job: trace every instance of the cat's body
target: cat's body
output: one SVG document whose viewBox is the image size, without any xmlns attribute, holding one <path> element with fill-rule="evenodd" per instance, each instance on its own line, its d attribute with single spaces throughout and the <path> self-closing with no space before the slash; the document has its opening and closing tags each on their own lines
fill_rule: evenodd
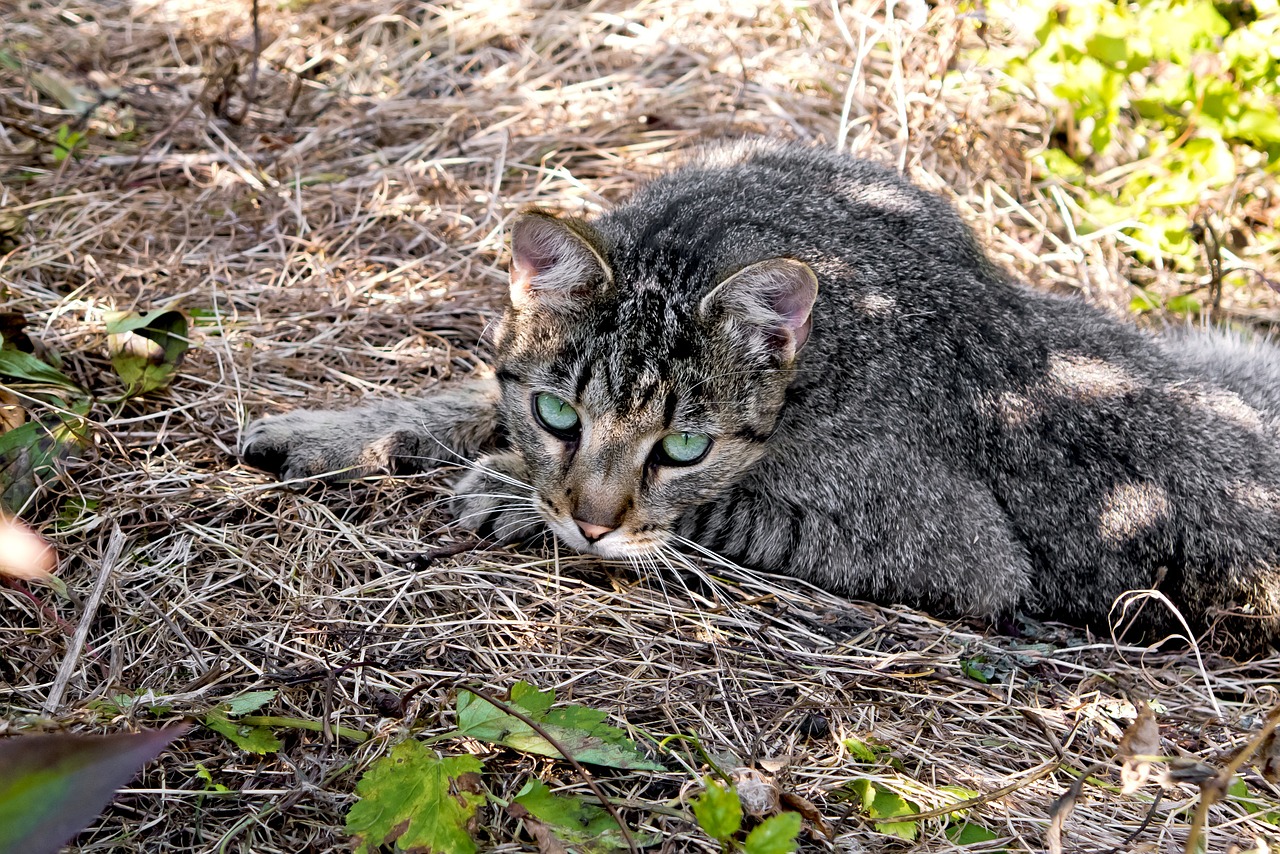
<svg viewBox="0 0 1280 854">
<path fill-rule="evenodd" d="M 789 573 L 849 596 L 990 617 L 1019 610 L 1102 626 L 1121 592 L 1158 585 L 1198 628 L 1213 624 L 1225 610 L 1228 639 L 1250 648 L 1280 637 L 1280 350 L 1203 333 L 1150 336 L 1081 302 L 1035 292 L 993 268 L 950 206 L 879 167 L 826 151 L 751 142 L 709 151 L 590 224 L 528 214 L 513 234 L 512 301 L 498 337 L 497 381 L 478 381 L 418 401 L 377 404 L 344 413 L 292 413 L 255 423 L 246 438 L 246 459 L 293 476 L 356 468 L 419 468 L 452 452 L 473 455 L 501 432 L 509 445 L 460 484 L 462 521 L 498 534 L 524 534 L 531 519 L 528 483 L 541 519 L 569 546 L 614 557 L 646 553 L 681 536 L 745 565 Z"/>
</svg>

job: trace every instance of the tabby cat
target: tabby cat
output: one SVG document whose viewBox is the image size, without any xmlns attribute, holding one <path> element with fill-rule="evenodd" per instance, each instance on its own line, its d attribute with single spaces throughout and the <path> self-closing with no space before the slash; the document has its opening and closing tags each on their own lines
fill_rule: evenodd
<svg viewBox="0 0 1280 854">
<path fill-rule="evenodd" d="M 448 386 L 420 400 L 384 401 L 345 411 L 299 411 L 258 420 L 245 435 L 244 459 L 290 478 L 408 471 L 486 452 L 457 486 L 460 524 L 507 541 L 547 528 L 567 546 L 612 559 L 693 543 L 746 566 L 785 572 L 847 596 L 991 619 L 1017 611 L 1106 627 L 1116 598 L 1129 589 L 1159 587 L 1198 630 L 1214 627 L 1229 646 L 1254 650 L 1280 637 L 1280 348 L 1196 330 L 1152 336 L 1080 301 L 1035 292 L 992 265 L 950 205 L 883 168 L 824 149 L 750 140 L 705 150 L 592 222 L 528 211 L 511 230 L 510 303 L 496 337 L 496 377 Z M 1149 603 L 1143 612 L 1162 622 L 1168 610 Z"/>
</svg>

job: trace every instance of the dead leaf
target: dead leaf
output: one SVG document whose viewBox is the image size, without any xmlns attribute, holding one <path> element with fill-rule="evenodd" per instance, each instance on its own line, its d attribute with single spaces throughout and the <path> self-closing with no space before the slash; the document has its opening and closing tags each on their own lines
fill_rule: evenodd
<svg viewBox="0 0 1280 854">
<path fill-rule="evenodd" d="M 1218 775 L 1218 769 L 1194 759 L 1179 757 L 1175 757 L 1168 760 L 1166 769 L 1160 774 L 1160 784 L 1168 789 L 1176 785 L 1188 783 L 1202 786 L 1207 781 Z"/>
<path fill-rule="evenodd" d="M 538 847 L 539 854 L 572 854 L 565 845 L 552 831 L 550 827 L 531 814 L 525 807 L 517 803 L 511 803 L 507 809 L 509 814 L 514 818 L 521 820 L 525 829 L 534 839 Z"/>
<path fill-rule="evenodd" d="M 757 770 L 745 767 L 738 767 L 729 774 L 737 789 L 743 811 L 747 814 L 757 818 L 775 813 L 779 810 L 780 796 L 779 789 L 773 781 Z"/>
<path fill-rule="evenodd" d="M 20 398 L 5 389 L 0 388 L 0 434 L 13 430 L 25 423 L 27 419 L 27 414 L 25 409 L 21 404 Z"/>
<path fill-rule="evenodd" d="M 1116 755 L 1124 760 L 1121 768 L 1122 794 L 1130 794 L 1145 784 L 1150 775 L 1152 766 L 1151 758 L 1161 754 L 1159 727 L 1153 712 L 1147 702 L 1136 703 L 1137 715 L 1135 720 L 1126 730 L 1120 740 Z"/>
<path fill-rule="evenodd" d="M 1049 811 L 1051 820 L 1045 835 L 1046 848 L 1050 854 L 1063 854 L 1064 850 L 1062 841 L 1065 823 L 1074 810 L 1076 806 L 1086 779 L 1100 766 L 1094 766 L 1071 783 L 1066 792 L 1053 802 Z"/>
<path fill-rule="evenodd" d="M 47 69 L 43 71 L 35 71 L 30 74 L 30 81 L 40 92 L 55 101 L 66 110 L 77 112 L 84 112 L 98 105 L 98 98 L 90 90 L 74 83 L 53 69 Z"/>
<path fill-rule="evenodd" d="M 822 814 L 815 804 L 794 792 L 784 791 L 781 794 L 781 805 L 787 809 L 798 813 L 814 827 L 834 843 L 835 834 L 833 829 L 827 825 Z"/>
</svg>

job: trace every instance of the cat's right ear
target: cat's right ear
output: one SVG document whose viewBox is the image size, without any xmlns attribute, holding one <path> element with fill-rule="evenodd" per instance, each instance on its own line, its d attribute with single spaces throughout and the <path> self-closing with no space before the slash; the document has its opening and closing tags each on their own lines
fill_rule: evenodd
<svg viewBox="0 0 1280 854">
<path fill-rule="evenodd" d="M 594 244 L 595 236 L 586 225 L 575 220 L 561 220 L 545 213 L 527 212 L 514 222 L 511 240 L 510 289 L 511 304 L 516 308 L 543 307 L 558 310 L 573 308 L 592 296 L 611 281 L 611 273 L 600 252 Z"/>
<path fill-rule="evenodd" d="M 812 324 L 811 315 L 818 291 L 818 279 L 809 266 L 798 260 L 776 258 L 752 264 L 728 277 L 702 299 L 699 310 L 702 316 L 716 323 L 752 350 L 765 353 L 789 362 L 806 343 Z"/>
</svg>

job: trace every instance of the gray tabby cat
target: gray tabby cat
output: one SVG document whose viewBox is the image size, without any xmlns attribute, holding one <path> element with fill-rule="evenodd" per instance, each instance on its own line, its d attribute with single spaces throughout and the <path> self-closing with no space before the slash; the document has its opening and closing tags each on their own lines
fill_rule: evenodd
<svg viewBox="0 0 1280 854">
<path fill-rule="evenodd" d="M 1280 637 L 1280 349 L 1195 331 L 1153 337 L 1082 302 L 1032 291 L 992 265 L 950 206 L 883 168 L 824 150 L 756 141 L 715 148 L 645 187 L 619 208 L 591 222 L 528 212 L 512 228 L 509 306 L 497 335 L 496 379 L 467 382 L 418 400 L 380 402 L 341 412 L 298 411 L 257 421 L 244 438 L 245 460 L 289 477 L 413 470 L 491 450 L 458 486 L 458 517 L 465 526 L 506 540 L 521 537 L 544 525 L 571 548 L 612 558 L 647 555 L 685 538 L 746 566 L 781 571 L 849 596 L 989 619 L 1018 611 L 1106 627 L 1115 599 L 1129 589 L 1159 586 L 1198 630 L 1213 626 L 1227 646 L 1253 650 Z M 1167 609 L 1148 602 L 1144 613 L 1160 624 Z"/>
</svg>

